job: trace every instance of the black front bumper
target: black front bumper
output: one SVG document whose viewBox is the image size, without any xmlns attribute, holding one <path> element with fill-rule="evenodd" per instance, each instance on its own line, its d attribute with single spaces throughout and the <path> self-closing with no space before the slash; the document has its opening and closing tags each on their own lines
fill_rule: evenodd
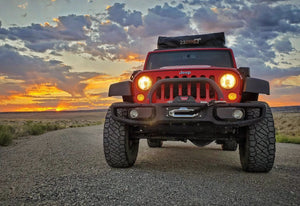
<svg viewBox="0 0 300 206">
<path fill-rule="evenodd" d="M 265 117 L 266 110 L 264 102 L 238 103 L 230 103 L 219 102 L 215 102 L 205 103 L 167 103 L 159 104 L 155 103 L 148 104 L 126 103 L 115 103 L 111 105 L 112 114 L 112 118 L 117 121 L 124 123 L 128 125 L 137 126 L 149 126 L 169 124 L 184 124 L 195 123 L 199 124 L 204 123 L 209 123 L 218 126 L 229 126 L 238 128 L 251 125 Z M 229 118 L 231 117 L 226 118 L 227 110 L 241 109 L 244 113 L 243 117 L 240 119 Z M 182 115 L 182 117 L 174 117 L 170 115 L 170 111 L 176 111 L 183 108 L 188 110 L 194 111 L 194 115 Z M 251 108 L 260 110 L 260 114 L 257 118 L 251 119 L 247 119 L 247 110 Z M 134 118 L 136 119 L 130 117 L 130 110 L 136 109 L 141 112 L 145 111 L 147 114 L 140 115 L 144 118 Z M 150 110 L 151 114 L 148 114 Z M 223 117 L 225 114 L 225 118 Z"/>
</svg>

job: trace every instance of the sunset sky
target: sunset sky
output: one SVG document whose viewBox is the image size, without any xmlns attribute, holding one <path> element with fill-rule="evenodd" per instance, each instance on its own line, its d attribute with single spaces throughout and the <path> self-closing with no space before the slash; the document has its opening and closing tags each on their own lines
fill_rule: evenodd
<svg viewBox="0 0 300 206">
<path fill-rule="evenodd" d="M 300 1 L 278 0 L 253 0 L 249 1 L 233 0 L 179 0 L 175 1 L 155 0 L 129 0 L 125 1 L 103 0 L 0 0 L 0 112 L 17 111 L 47 111 L 78 110 L 107 108 L 111 103 L 120 99 L 107 96 L 108 88 L 111 83 L 127 80 L 133 70 L 142 68 L 144 59 L 147 52 L 156 48 L 156 43 L 158 35 L 171 36 L 199 34 L 224 31 L 226 36 L 226 45 L 232 48 L 235 54 L 238 66 L 247 66 L 251 68 L 251 76 L 269 80 L 271 87 L 271 95 L 260 98 L 273 106 L 279 106 L 300 105 Z"/>
</svg>

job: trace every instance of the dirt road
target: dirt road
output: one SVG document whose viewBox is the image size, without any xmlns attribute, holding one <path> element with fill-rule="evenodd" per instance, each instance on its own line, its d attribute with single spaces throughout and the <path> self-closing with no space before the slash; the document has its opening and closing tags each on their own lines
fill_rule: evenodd
<svg viewBox="0 0 300 206">
<path fill-rule="evenodd" d="M 141 142 L 137 161 L 134 167 L 127 169 L 112 169 L 106 165 L 103 153 L 102 140 L 102 126 L 66 129 L 20 140 L 12 146 L 6 147 L 0 147 L 0 205 L 59 205 L 63 204 L 68 205 L 300 205 L 300 145 L 288 144 L 277 144 L 277 149 L 275 165 L 272 171 L 267 174 L 253 174 L 243 172 L 240 167 L 238 152 L 226 152 L 220 150 L 220 146 L 213 144 L 203 148 L 198 148 L 190 143 L 166 142 L 163 148 L 153 149 L 148 148 L 145 141 Z"/>
</svg>

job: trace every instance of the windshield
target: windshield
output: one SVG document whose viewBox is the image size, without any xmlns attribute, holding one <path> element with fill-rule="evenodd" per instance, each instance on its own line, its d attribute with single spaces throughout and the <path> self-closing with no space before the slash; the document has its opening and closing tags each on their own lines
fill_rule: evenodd
<svg viewBox="0 0 300 206">
<path fill-rule="evenodd" d="M 151 53 L 148 59 L 147 68 L 145 69 L 149 70 L 158 69 L 165 66 L 171 66 L 194 65 L 208 65 L 220 67 L 225 67 L 232 68 L 233 66 L 232 58 L 230 52 L 226 50 L 195 50 L 191 51 L 172 51 L 155 53 Z"/>
</svg>

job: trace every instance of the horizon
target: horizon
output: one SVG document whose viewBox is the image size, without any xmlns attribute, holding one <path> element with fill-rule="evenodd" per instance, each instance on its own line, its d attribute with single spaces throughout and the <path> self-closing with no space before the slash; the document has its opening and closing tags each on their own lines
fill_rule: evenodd
<svg viewBox="0 0 300 206">
<path fill-rule="evenodd" d="M 16 112 L 17 111 L 0 112 L 0 114 L 3 113 L 45 113 L 49 112 L 54 113 L 73 112 L 100 112 L 105 111 L 109 108 L 108 107 L 106 108 L 98 109 L 94 109 L 78 110 L 64 110 L 58 111 L 54 110 L 40 111 L 18 111 Z M 293 106 L 284 106 L 272 107 L 269 108 L 273 109 L 279 109 L 283 108 L 281 109 L 288 108 L 299 108 L 300 110 L 300 105 L 297 105 Z"/>
<path fill-rule="evenodd" d="M 178 36 L 221 32 L 225 32 L 226 46 L 233 49 L 238 67 L 250 67 L 251 76 L 269 81 L 272 95 L 260 95 L 259 101 L 265 101 L 272 107 L 300 106 L 300 2 L 295 0 L 281 1 L 264 0 L 260 1 L 246 1 L 230 0 L 212 1 L 186 0 L 164 1 L 114 0 L 108 1 L 80 0 L 14 0 L 8 1 L 0 0 L 0 5 L 3 10 L 0 14 L 0 112 L 26 112 L 94 110 L 105 109 L 112 103 L 122 99 L 114 97 L 108 97 L 108 88 L 110 84 L 129 79 L 131 73 L 135 70 L 143 68 L 143 61 L 148 51 L 155 50 L 158 36 Z"/>
</svg>

